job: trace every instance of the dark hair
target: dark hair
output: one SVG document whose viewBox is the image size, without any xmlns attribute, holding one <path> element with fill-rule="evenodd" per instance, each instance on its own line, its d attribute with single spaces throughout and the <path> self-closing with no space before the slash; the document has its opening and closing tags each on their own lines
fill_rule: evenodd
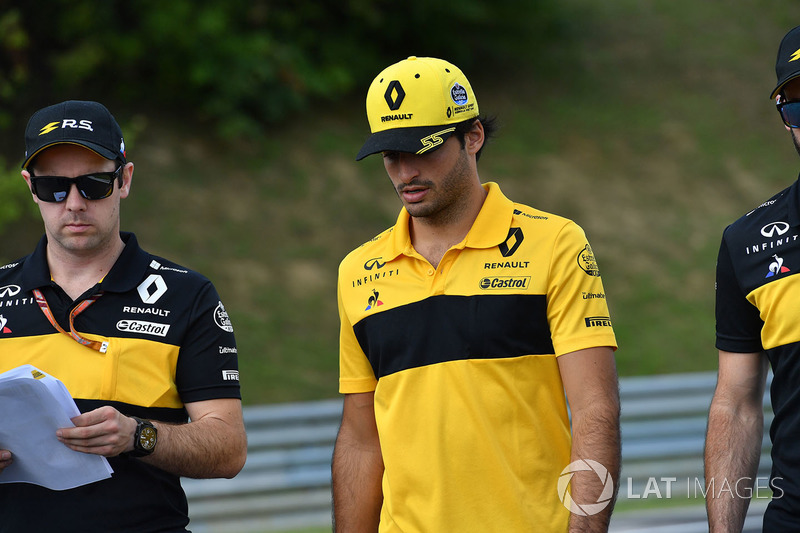
<svg viewBox="0 0 800 533">
<path fill-rule="evenodd" d="M 452 135 L 458 139 L 462 147 L 465 148 L 465 136 L 472 128 L 476 120 L 480 121 L 484 129 L 484 144 L 476 154 L 476 161 L 479 160 L 483 149 L 486 145 L 495 135 L 498 128 L 496 116 L 478 116 L 478 117 L 467 119 L 456 124 L 456 128 Z"/>
</svg>

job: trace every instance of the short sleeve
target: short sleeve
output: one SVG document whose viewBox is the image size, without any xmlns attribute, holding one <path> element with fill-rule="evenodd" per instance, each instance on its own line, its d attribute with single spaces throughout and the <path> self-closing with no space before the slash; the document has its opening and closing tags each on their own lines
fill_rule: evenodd
<svg viewBox="0 0 800 533">
<path fill-rule="evenodd" d="M 369 392 L 374 391 L 377 385 L 377 380 L 373 370 L 357 339 L 350 319 L 341 284 L 341 271 L 339 276 L 340 282 L 337 292 L 338 305 L 340 321 L 339 366 L 340 370 L 339 385 L 339 392 L 344 394 Z"/>
<path fill-rule="evenodd" d="M 547 298 L 547 312 L 553 344 L 557 356 L 587 348 L 606 346 L 616 349 L 617 345 L 608 308 L 606 296 L 596 259 L 583 231 L 576 223 L 569 221 L 561 230 L 555 240 L 549 274 Z"/>
<path fill-rule="evenodd" d="M 222 398 L 241 398 L 239 380 L 237 347 L 230 318 L 216 290 L 210 282 L 206 281 L 197 291 L 192 309 L 189 315 L 189 322 L 186 334 L 181 344 L 176 373 L 176 383 L 183 403 Z"/>
<path fill-rule="evenodd" d="M 747 298 L 737 278 L 725 237 L 723 236 L 718 255 L 716 270 L 716 300 L 715 304 L 716 326 L 716 348 L 720 350 L 738 353 L 753 353 L 762 351 L 761 332 L 763 325 L 759 311 Z"/>
</svg>

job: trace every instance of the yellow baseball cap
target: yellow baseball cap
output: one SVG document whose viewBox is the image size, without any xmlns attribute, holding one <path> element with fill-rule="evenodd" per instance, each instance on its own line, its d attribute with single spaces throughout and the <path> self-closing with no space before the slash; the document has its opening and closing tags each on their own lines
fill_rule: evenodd
<svg viewBox="0 0 800 533">
<path fill-rule="evenodd" d="M 367 93 L 366 108 L 371 134 L 355 157 L 358 161 L 369 155 L 385 151 L 395 151 L 421 154 L 438 149 L 455 129 L 455 124 L 479 115 L 478 103 L 467 78 L 458 67 L 442 59 L 411 56 L 384 69 L 372 82 Z"/>
</svg>

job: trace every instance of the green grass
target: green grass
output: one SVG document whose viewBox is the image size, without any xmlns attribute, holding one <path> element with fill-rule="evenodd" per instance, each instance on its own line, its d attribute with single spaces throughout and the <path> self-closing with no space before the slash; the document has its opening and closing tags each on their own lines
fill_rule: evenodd
<svg viewBox="0 0 800 533">
<path fill-rule="evenodd" d="M 746 0 L 738 3 L 641 0 L 596 1 L 565 0 L 562 34 L 536 65 L 520 64 L 514 71 L 497 71 L 490 65 L 469 74 L 484 112 L 497 115 L 502 126 L 499 138 L 487 148 L 478 168 L 484 181 L 497 181 L 512 199 L 575 219 L 586 231 L 601 267 L 620 347 L 616 355 L 621 376 L 714 369 L 714 269 L 717 247 L 724 226 L 796 179 L 798 159 L 767 96 L 774 84 L 773 64 L 780 37 L 800 19 L 800 5 Z M 361 93 L 265 130 L 263 138 L 235 144 L 222 144 L 178 116 L 149 112 L 120 117 L 129 133 L 129 156 L 136 165 L 132 196 L 123 203 L 123 227 L 137 233 L 144 248 L 202 272 L 214 281 L 230 313 L 238 339 L 245 403 L 283 402 L 328 398 L 337 395 L 337 339 L 336 276 L 338 263 L 346 253 L 394 222 L 399 206 L 377 157 L 357 163 L 352 158 L 368 132 Z M 37 218 L 30 215 L 1 232 L 0 261 L 9 261 L 29 252 L 42 231 Z"/>
</svg>

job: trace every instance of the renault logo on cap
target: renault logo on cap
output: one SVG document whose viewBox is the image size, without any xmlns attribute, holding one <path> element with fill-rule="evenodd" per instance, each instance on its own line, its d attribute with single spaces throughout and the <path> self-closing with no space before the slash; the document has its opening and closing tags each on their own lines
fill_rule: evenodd
<svg viewBox="0 0 800 533">
<path fill-rule="evenodd" d="M 389 84 L 385 93 L 384 97 L 390 110 L 396 111 L 400 108 L 405 96 L 405 92 L 398 80 L 392 80 Z M 394 94 L 394 93 L 396 93 L 396 98 Z"/>
</svg>

